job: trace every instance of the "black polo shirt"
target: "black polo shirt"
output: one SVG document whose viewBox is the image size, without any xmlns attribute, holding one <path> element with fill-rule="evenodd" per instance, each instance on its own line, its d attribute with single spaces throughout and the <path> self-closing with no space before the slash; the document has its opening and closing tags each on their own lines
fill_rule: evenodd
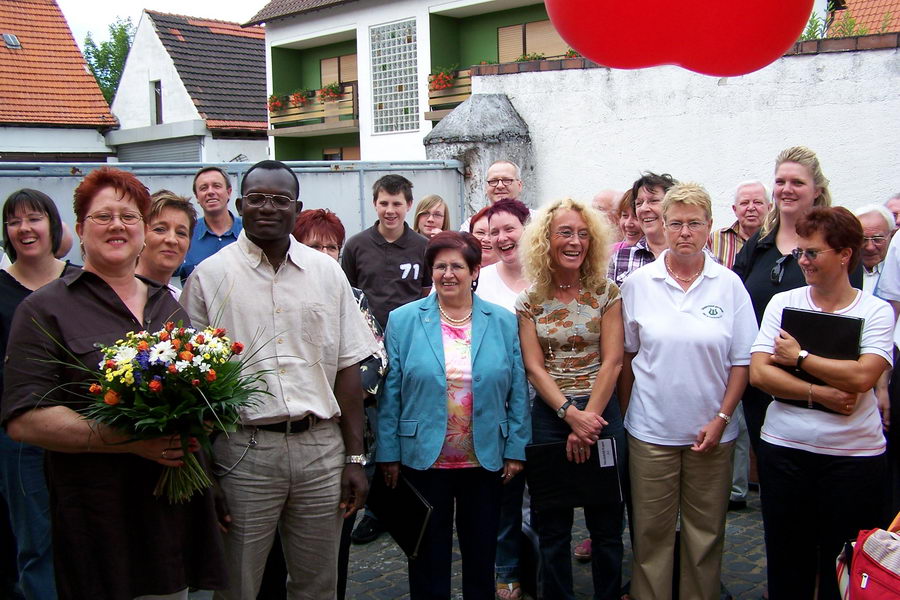
<svg viewBox="0 0 900 600">
<path fill-rule="evenodd" d="M 349 239 L 343 249 L 341 265 L 352 286 L 363 290 L 368 300 L 371 311 L 381 326 L 385 328 L 390 311 L 421 297 L 423 288 L 432 287 L 431 268 L 425 264 L 424 255 L 428 240 L 414 231 L 404 222 L 404 233 L 395 242 L 387 242 L 378 230 L 378 220 L 374 225 Z"/>
</svg>

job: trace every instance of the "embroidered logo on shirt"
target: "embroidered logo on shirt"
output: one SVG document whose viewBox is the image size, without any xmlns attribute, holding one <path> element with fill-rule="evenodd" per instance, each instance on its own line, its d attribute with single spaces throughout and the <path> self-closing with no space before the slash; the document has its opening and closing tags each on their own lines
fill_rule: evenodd
<svg viewBox="0 0 900 600">
<path fill-rule="evenodd" d="M 724 314 L 724 310 L 720 307 L 715 305 L 707 305 L 701 308 L 701 314 L 709 318 L 722 318 Z"/>
</svg>

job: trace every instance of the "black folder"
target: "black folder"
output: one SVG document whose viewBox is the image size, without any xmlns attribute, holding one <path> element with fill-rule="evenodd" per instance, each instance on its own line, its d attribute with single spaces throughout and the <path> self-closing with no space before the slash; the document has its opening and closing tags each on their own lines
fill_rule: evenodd
<svg viewBox="0 0 900 600">
<path fill-rule="evenodd" d="M 803 349 L 814 355 L 826 358 L 842 360 L 857 360 L 860 355 L 862 332 L 864 322 L 863 318 L 795 308 L 784 308 L 782 314 L 781 328 L 795 338 Z M 827 385 L 822 381 L 799 368 L 778 365 L 802 380 L 817 385 Z M 806 401 L 778 399 L 782 401 L 800 406 L 808 406 Z M 822 411 L 839 414 L 815 402 L 813 407 Z"/>
<path fill-rule="evenodd" d="M 433 509 L 430 504 L 401 472 L 396 488 L 391 489 L 384 482 L 383 474 L 378 470 L 373 478 L 372 486 L 367 499 L 367 506 L 377 518 L 408 557 L 413 560 L 417 557 L 422 540 Z"/>
<path fill-rule="evenodd" d="M 567 508 L 619 503 L 624 499 L 616 465 L 618 461 L 615 439 L 611 437 L 601 437 L 600 441 L 592 447 L 588 461 L 578 464 L 566 458 L 566 441 L 526 445 L 526 463 L 525 472 L 533 506 L 538 509 Z M 607 448 L 602 467 L 600 448 Z"/>
</svg>

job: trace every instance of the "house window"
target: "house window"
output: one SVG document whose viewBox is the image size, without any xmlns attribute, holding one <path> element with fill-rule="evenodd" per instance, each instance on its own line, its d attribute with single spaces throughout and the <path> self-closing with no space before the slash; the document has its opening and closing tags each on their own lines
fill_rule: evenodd
<svg viewBox="0 0 900 600">
<path fill-rule="evenodd" d="M 500 62 L 512 62 L 524 54 L 541 54 L 547 57 L 564 55 L 568 49 L 568 45 L 559 35 L 549 20 L 538 21 L 498 28 L 498 57 Z"/>
<path fill-rule="evenodd" d="M 370 27 L 370 49 L 371 53 L 374 133 L 386 133 L 418 130 L 419 124 L 416 28 L 415 19 Z"/>
<path fill-rule="evenodd" d="M 338 82 L 343 83 L 352 82 L 357 80 L 357 54 L 320 59 L 320 67 L 321 85 L 323 86 Z"/>
<path fill-rule="evenodd" d="M 158 125 L 163 123 L 162 95 L 161 82 L 160 80 L 150 82 L 151 88 L 151 125 Z"/>
</svg>

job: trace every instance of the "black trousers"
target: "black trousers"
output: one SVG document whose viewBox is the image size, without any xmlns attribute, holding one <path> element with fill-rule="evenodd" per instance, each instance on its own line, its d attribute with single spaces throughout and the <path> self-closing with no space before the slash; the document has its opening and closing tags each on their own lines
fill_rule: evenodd
<svg viewBox="0 0 900 600">
<path fill-rule="evenodd" d="M 884 484 L 885 456 L 865 457 L 832 456 L 778 446 L 760 440 L 759 463 L 762 509 L 765 530 L 769 600 L 809 600 L 813 599 L 817 572 L 819 576 L 819 600 L 840 600 L 835 569 L 835 560 L 845 541 L 856 538 L 859 530 L 884 527 L 885 501 Z"/>
<path fill-rule="evenodd" d="M 413 470 L 402 466 L 403 473 L 409 481 L 432 505 L 433 511 L 416 559 L 408 561 L 410 594 L 411 600 L 445 600 L 451 597 L 451 562 L 454 515 L 462 563 L 462 590 L 464 600 L 493 600 L 495 595 L 494 578 L 494 566 L 502 487 L 501 473 L 478 468 Z"/>
</svg>

